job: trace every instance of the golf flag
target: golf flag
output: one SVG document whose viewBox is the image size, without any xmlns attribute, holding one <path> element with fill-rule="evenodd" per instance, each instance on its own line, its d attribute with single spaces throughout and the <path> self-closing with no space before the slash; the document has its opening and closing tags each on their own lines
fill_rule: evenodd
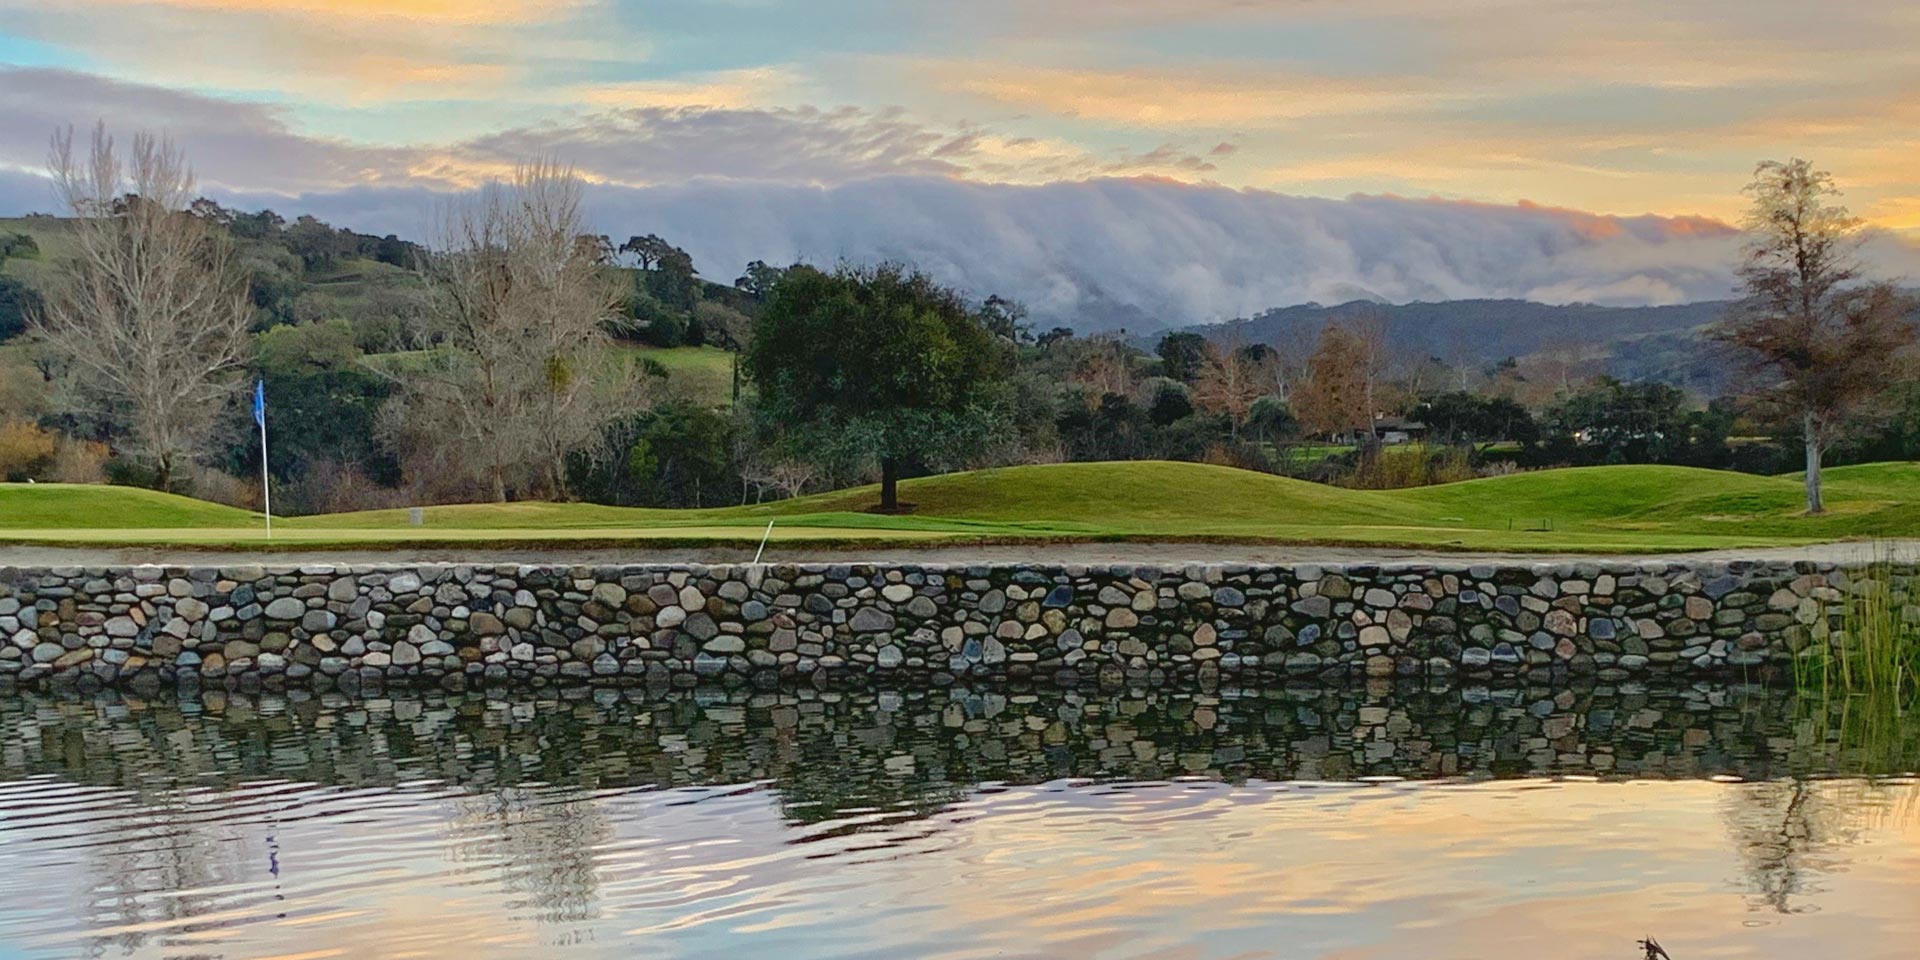
<svg viewBox="0 0 1920 960">
<path fill-rule="evenodd" d="M 253 415 L 259 429 L 260 437 L 262 464 L 261 475 L 262 479 L 263 511 L 265 517 L 266 535 L 270 539 L 272 534 L 270 489 L 268 480 L 267 437 L 265 419 L 264 380 L 257 380 L 253 400 Z"/>
</svg>

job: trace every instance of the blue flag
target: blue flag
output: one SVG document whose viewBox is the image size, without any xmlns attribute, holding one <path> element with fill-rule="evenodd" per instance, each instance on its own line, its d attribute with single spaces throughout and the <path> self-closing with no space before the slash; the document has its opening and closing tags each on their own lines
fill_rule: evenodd
<svg viewBox="0 0 1920 960">
<path fill-rule="evenodd" d="M 264 413 L 265 409 L 264 392 L 264 380 L 257 380 L 253 404 L 253 415 L 257 425 L 264 427 Z"/>
</svg>

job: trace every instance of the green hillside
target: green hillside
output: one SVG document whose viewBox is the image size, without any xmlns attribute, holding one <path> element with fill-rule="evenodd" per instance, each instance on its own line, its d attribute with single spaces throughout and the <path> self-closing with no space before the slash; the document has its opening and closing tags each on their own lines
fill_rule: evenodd
<svg viewBox="0 0 1920 960">
<path fill-rule="evenodd" d="M 149 490 L 126 487 L 85 485 L 0 483 L 0 537 L 7 531 L 39 529 L 135 529 L 240 528 L 257 522 L 257 515 L 237 508 Z"/>
<path fill-rule="evenodd" d="M 472 543 L 753 542 L 773 519 L 776 540 L 820 542 L 895 540 L 1167 540 L 1200 539 L 1419 546 L 1443 549 L 1624 552 L 1803 543 L 1845 538 L 1920 537 L 1920 464 L 1879 464 L 1832 470 L 1828 480 L 1830 514 L 1815 518 L 1800 516 L 1799 479 L 1663 466 L 1625 466 L 1561 469 L 1398 491 L 1354 491 L 1224 467 L 1172 462 L 1121 462 L 1024 466 L 916 479 L 901 484 L 911 514 L 888 517 L 865 512 L 877 497 L 872 486 L 763 505 L 696 510 L 646 509 L 551 503 L 473 504 L 428 507 L 423 526 L 410 525 L 405 509 L 285 519 L 276 523 L 276 542 L 287 544 Z M 0 539 L 43 542 L 225 544 L 262 545 L 258 516 L 226 507 L 127 487 L 0 485 Z"/>
<path fill-rule="evenodd" d="M 44 217 L 0 218 L 0 237 L 12 234 L 23 234 L 32 238 L 37 248 L 37 255 L 0 258 L 0 276 L 16 279 L 35 289 L 42 289 L 50 280 L 51 271 L 57 262 L 71 253 L 71 243 L 67 235 L 70 228 L 66 221 Z"/>
<path fill-rule="evenodd" d="M 665 370 L 669 387 L 694 402 L 708 406 L 726 406 L 732 402 L 733 374 L 733 355 L 725 350 L 710 346 L 661 348 L 636 344 L 622 344 L 622 348 L 637 358 L 653 361 Z"/>
</svg>

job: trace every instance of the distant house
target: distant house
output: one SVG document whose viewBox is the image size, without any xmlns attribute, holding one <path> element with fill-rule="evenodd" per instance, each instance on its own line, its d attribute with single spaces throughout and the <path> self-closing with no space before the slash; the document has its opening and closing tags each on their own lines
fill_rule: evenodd
<svg viewBox="0 0 1920 960">
<path fill-rule="evenodd" d="M 1430 430 L 1426 424 L 1402 417 L 1390 416 L 1376 416 L 1374 420 L 1374 435 L 1382 445 L 1399 445 L 1425 441 Z"/>
</svg>

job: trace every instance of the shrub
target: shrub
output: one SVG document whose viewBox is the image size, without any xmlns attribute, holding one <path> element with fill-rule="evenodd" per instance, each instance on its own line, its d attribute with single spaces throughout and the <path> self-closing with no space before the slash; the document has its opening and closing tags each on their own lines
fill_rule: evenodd
<svg viewBox="0 0 1920 960">
<path fill-rule="evenodd" d="M 8 419 L 0 423 L 0 479 L 20 481 L 38 477 L 54 459 L 56 444 L 55 435 L 26 420 Z"/>
<path fill-rule="evenodd" d="M 98 484 L 107 482 L 105 466 L 110 456 L 109 448 L 103 443 L 62 436 L 57 438 L 53 460 L 46 473 L 46 479 L 57 483 Z"/>
<path fill-rule="evenodd" d="M 258 510 L 261 506 L 261 494 L 257 477 L 249 478 L 236 477 L 213 468 L 197 463 L 188 468 L 183 492 L 196 498 L 245 509 Z"/>
<path fill-rule="evenodd" d="M 1454 482 L 1474 478 L 1476 474 L 1469 450 L 1457 446 L 1431 447 L 1419 445 L 1414 446 L 1386 448 L 1376 447 L 1361 452 L 1351 472 L 1341 481 L 1340 485 L 1357 489 L 1395 489 Z"/>
<path fill-rule="evenodd" d="M 392 508 L 409 505 L 405 492 L 381 484 L 359 465 L 331 459 L 315 460 L 308 470 L 283 486 L 275 484 L 275 512 L 291 515 L 332 513 Z"/>
</svg>

